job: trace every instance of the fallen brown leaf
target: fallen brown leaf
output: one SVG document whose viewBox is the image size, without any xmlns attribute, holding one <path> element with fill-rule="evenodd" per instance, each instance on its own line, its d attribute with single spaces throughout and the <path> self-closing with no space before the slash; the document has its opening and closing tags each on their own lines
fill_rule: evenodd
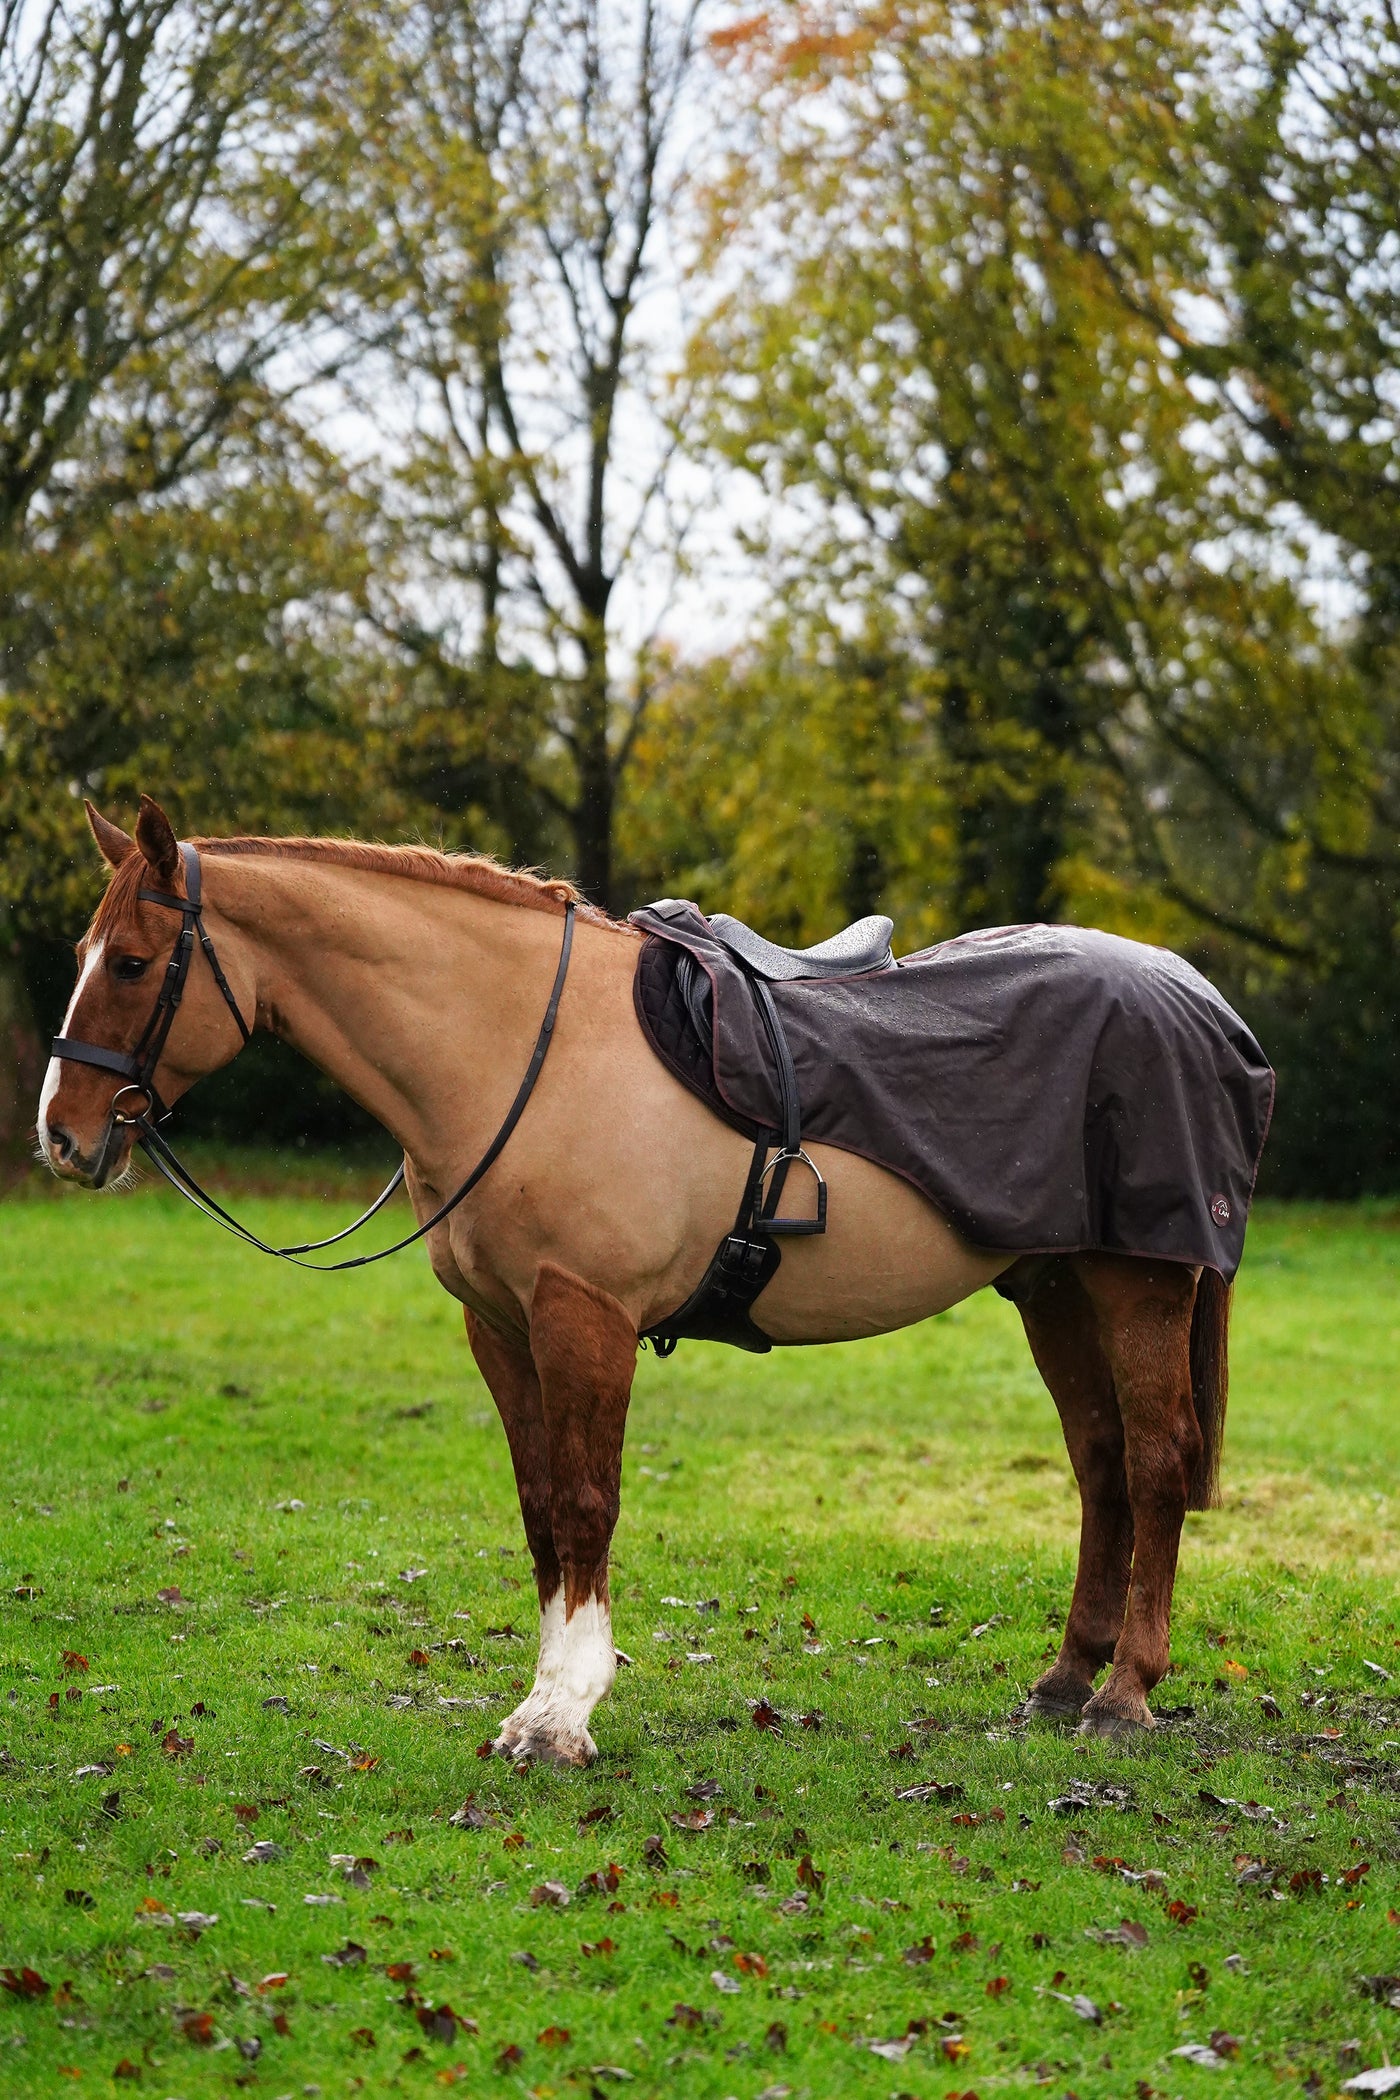
<svg viewBox="0 0 1400 2100">
<path fill-rule="evenodd" d="M 824 1886 L 825 1874 L 815 1866 L 810 1853 L 804 1853 L 799 1861 L 795 1877 L 801 1885 L 815 1894 L 820 1894 Z"/>
<path fill-rule="evenodd" d="M 27 1999 L 42 1998 L 48 1994 L 51 1987 L 36 1970 L 28 1966 L 22 1966 L 18 1973 L 9 1966 L 0 1969 L 0 1986 L 15 1996 Z"/>
<path fill-rule="evenodd" d="M 714 1811 L 700 1808 L 685 1812 L 673 1812 L 668 1815 L 668 1820 L 672 1826 L 686 1834 L 700 1834 L 710 1829 L 716 1820 Z"/>
</svg>

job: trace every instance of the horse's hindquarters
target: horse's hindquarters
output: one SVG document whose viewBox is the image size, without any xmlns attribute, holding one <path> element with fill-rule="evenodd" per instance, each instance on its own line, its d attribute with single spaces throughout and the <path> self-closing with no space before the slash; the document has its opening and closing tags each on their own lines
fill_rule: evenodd
<svg viewBox="0 0 1400 2100">
<path fill-rule="evenodd" d="M 1017 1258 L 1014 1254 L 975 1248 L 965 1241 L 911 1185 L 889 1171 L 846 1151 L 814 1145 L 808 1149 L 829 1186 L 826 1234 L 783 1239 L 781 1267 L 753 1306 L 753 1321 L 774 1343 L 814 1343 L 853 1339 L 896 1329 L 945 1310 L 988 1284 Z M 811 1208 L 807 1177 L 798 1171 L 791 1176 L 783 1207 L 801 1211 Z"/>
</svg>

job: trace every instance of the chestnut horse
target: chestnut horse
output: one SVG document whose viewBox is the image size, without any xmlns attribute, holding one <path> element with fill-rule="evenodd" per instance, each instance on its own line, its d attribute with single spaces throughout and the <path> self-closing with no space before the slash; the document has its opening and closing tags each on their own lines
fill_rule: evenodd
<svg viewBox="0 0 1400 2100">
<path fill-rule="evenodd" d="M 538 1587 L 541 1621 L 536 1682 L 499 1732 L 503 1754 L 580 1765 L 596 1756 L 588 1719 L 615 1679 L 607 1558 L 618 1513 L 623 1438 L 640 1334 L 687 1299 L 731 1224 L 750 1166 L 750 1144 L 670 1075 L 646 1043 L 632 1005 L 639 933 L 581 904 L 569 884 L 508 871 L 488 859 L 330 840 L 199 839 L 205 918 L 238 1018 L 197 950 L 155 1076 L 166 1103 L 230 1060 L 256 1025 L 290 1042 L 377 1118 L 405 1151 L 409 1194 L 421 1222 L 452 1193 L 499 1126 L 528 1062 L 557 964 L 565 905 L 577 904 L 573 958 L 548 1059 L 510 1144 L 471 1195 L 425 1241 L 437 1280 L 465 1305 L 469 1343 L 505 1426 Z M 1184 1511 L 1212 1501 L 1225 1411 L 1228 1294 L 1218 1275 L 1169 1262 L 1098 1253 L 1055 1260 L 1021 1312 L 1034 1358 L 1058 1410 L 1083 1503 L 1079 1569 L 1059 1657 L 1031 1691 L 1029 1709 L 1108 1735 L 1153 1725 L 1145 1697 L 1167 1671 L 1169 1612 Z M 966 1243 L 906 1181 L 841 1149 L 810 1147 L 831 1191 L 828 1232 L 792 1241 L 756 1309 L 764 1331 L 778 1343 L 831 1342 L 888 1331 L 937 1313 L 991 1283 L 1016 1257 Z M 140 1039 L 171 946 L 171 911 L 139 893 L 186 894 L 176 835 L 159 805 L 143 797 L 134 839 L 88 808 L 95 840 L 114 873 L 85 939 L 63 1036 L 125 1052 Z M 58 1176 L 98 1187 L 126 1168 L 134 1133 L 112 1109 L 121 1084 L 115 1073 L 55 1056 L 44 1084 L 37 1127 L 44 1155 Z"/>
</svg>

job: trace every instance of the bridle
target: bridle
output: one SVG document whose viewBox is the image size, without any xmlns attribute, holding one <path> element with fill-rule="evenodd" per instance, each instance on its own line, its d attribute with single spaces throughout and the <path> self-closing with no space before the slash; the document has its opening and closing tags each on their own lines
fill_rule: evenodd
<svg viewBox="0 0 1400 2100">
<path fill-rule="evenodd" d="M 527 1070 L 501 1126 L 469 1175 L 429 1219 L 397 1243 L 376 1253 L 327 1264 L 313 1264 L 298 1258 L 338 1243 L 361 1229 L 390 1199 L 406 1178 L 403 1162 L 375 1201 L 349 1226 L 323 1240 L 280 1247 L 270 1246 L 223 1208 L 182 1163 L 155 1126 L 169 1116 L 153 1079 L 182 999 L 197 939 L 245 1046 L 252 1038 L 203 922 L 200 860 L 192 844 L 179 844 L 187 896 L 140 889 L 137 899 L 179 912 L 183 918 L 150 1018 L 132 1051 L 121 1051 L 67 1037 L 53 1039 L 52 1056 L 118 1073 L 126 1082 L 112 1099 L 110 1124 L 136 1128 L 140 1145 L 165 1180 L 202 1213 L 256 1250 L 318 1273 L 334 1273 L 369 1265 L 411 1246 L 435 1228 L 473 1191 L 503 1150 L 526 1107 L 547 1056 L 569 967 L 576 905 L 565 903 L 563 939 L 550 997 Z M 125 1095 L 144 1096 L 144 1104 L 121 1106 Z"/>
<path fill-rule="evenodd" d="M 114 1099 L 113 1110 L 124 1093 L 145 1093 L 147 1105 L 144 1111 L 113 1113 L 118 1124 L 139 1124 L 152 1112 L 163 1121 L 169 1114 L 154 1085 L 154 1076 L 181 1002 L 196 938 L 202 946 L 219 989 L 237 1025 L 245 1047 L 252 1038 L 202 920 L 201 871 L 198 855 L 192 845 L 179 845 L 186 881 L 186 898 L 144 888 L 137 892 L 138 899 L 180 912 L 183 920 L 152 1013 L 133 1051 L 124 1052 L 70 1038 L 54 1038 L 52 1055 L 118 1073 L 129 1081 Z"/>
</svg>

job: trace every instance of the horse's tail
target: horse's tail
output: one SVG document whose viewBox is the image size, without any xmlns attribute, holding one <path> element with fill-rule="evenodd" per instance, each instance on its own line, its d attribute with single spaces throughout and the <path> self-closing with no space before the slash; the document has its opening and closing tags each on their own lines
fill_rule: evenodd
<svg viewBox="0 0 1400 2100">
<path fill-rule="evenodd" d="M 1232 1291 L 1218 1272 L 1206 1267 L 1199 1278 L 1192 1317 L 1189 1348 L 1192 1401 L 1203 1444 L 1188 1494 L 1188 1509 L 1205 1510 L 1219 1504 L 1219 1473 L 1228 1397 L 1228 1338 Z"/>
</svg>

